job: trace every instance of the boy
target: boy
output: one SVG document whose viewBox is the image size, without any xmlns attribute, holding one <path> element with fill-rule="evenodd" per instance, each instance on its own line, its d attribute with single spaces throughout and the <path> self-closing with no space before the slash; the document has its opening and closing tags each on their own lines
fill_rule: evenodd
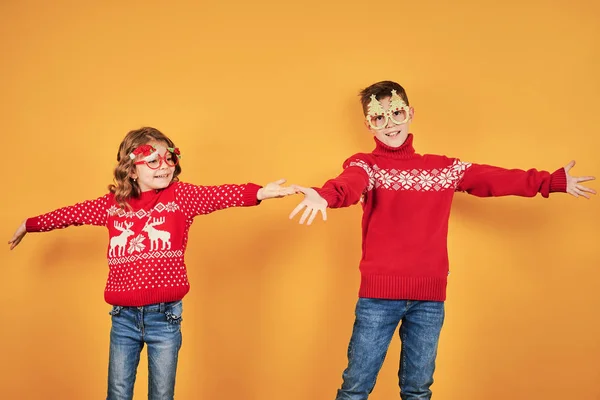
<svg viewBox="0 0 600 400">
<path fill-rule="evenodd" d="M 290 219 L 305 208 L 299 222 L 310 225 L 320 211 L 326 221 L 326 208 L 347 207 L 361 201 L 363 209 L 362 229 L 363 253 L 360 263 L 361 281 L 353 331 L 348 350 L 348 365 L 343 374 L 343 382 L 335 400 L 365 400 L 372 391 L 392 337 L 400 321 L 401 349 L 399 375 L 400 396 L 403 400 L 430 399 L 439 337 L 444 319 L 444 305 L 448 272 L 447 231 L 451 204 L 455 190 L 481 197 L 514 195 L 532 197 L 540 193 L 544 198 L 553 192 L 567 192 L 578 198 L 596 192 L 580 184 L 594 177 L 573 177 L 568 174 L 574 162 L 551 173 L 545 171 L 508 169 L 469 163 L 443 156 L 418 154 L 413 147 L 413 135 L 409 133 L 409 125 L 414 113 L 404 89 L 397 83 L 383 80 L 368 87 L 360 93 L 366 127 L 375 136 L 376 148 L 370 153 L 359 153 L 344 161 L 342 173 L 319 188 L 296 187 L 306 198 L 291 212 Z"/>
</svg>

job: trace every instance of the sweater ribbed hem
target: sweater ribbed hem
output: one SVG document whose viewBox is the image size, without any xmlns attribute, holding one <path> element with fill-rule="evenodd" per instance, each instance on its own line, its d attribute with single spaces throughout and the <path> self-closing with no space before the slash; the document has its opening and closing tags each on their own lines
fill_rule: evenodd
<svg viewBox="0 0 600 400">
<path fill-rule="evenodd" d="M 135 307 L 139 307 L 157 303 L 179 301 L 189 292 L 189 285 L 169 288 L 142 289 L 133 291 L 122 292 L 112 291 L 105 291 L 104 294 L 105 301 L 109 304 L 114 306 Z"/>
<path fill-rule="evenodd" d="M 551 174 L 550 183 L 550 192 L 566 192 L 567 185 L 566 174 L 564 168 L 560 168 Z"/>
<path fill-rule="evenodd" d="M 403 300 L 438 301 L 445 301 L 446 295 L 447 278 L 415 277 L 411 277 L 384 275 L 364 275 L 363 273 L 359 293 L 359 297 L 366 298 L 373 298 Z"/>
</svg>

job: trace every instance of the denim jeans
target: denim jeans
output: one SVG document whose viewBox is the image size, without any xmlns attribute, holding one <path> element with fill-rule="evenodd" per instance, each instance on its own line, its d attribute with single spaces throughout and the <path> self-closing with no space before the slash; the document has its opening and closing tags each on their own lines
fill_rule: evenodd
<svg viewBox="0 0 600 400">
<path fill-rule="evenodd" d="M 141 307 L 128 307 L 114 306 L 111 312 L 112 318 L 112 326 L 110 336 L 110 347 L 108 377 L 108 389 L 107 400 L 132 400 L 137 368 L 140 360 L 140 354 L 145 344 L 147 345 L 148 361 L 148 399 L 153 400 L 170 400 L 174 398 L 175 378 L 179 351 L 182 343 L 181 325 L 183 309 L 181 301 L 155 304 Z"/>
<path fill-rule="evenodd" d="M 400 397 L 404 400 L 430 399 L 432 394 L 430 388 L 432 384 L 439 338 L 445 315 L 443 302 L 359 298 L 357 303 L 354 327 L 348 350 L 348 365 L 343 374 L 342 388 L 338 390 L 336 400 L 366 400 L 374 387 L 390 343 L 398 324 L 402 321 L 399 331 L 401 346 L 399 373 Z"/>
</svg>

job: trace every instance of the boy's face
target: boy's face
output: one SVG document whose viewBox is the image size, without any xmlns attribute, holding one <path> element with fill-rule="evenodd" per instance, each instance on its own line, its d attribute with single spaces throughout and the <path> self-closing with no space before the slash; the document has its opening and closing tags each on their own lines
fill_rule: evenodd
<svg viewBox="0 0 600 400">
<path fill-rule="evenodd" d="M 365 119 L 365 125 L 369 131 L 383 143 L 391 147 L 400 147 L 405 141 L 409 133 L 409 126 L 414 114 L 414 110 L 411 106 L 409 109 L 408 118 L 405 123 L 397 124 L 393 118 L 388 118 L 386 124 L 380 129 L 376 129 Z M 391 96 L 387 96 L 379 100 L 379 102 L 385 111 L 387 112 L 390 106 L 391 100 Z M 401 120 L 406 118 L 397 118 Z"/>
</svg>

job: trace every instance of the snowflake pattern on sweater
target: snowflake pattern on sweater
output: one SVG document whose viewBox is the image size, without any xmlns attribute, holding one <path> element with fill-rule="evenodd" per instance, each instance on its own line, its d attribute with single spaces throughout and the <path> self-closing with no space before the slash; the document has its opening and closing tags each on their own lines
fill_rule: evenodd
<svg viewBox="0 0 600 400">
<path fill-rule="evenodd" d="M 260 186 L 251 183 L 240 185 L 200 186 L 175 181 L 167 189 L 145 192 L 138 198 L 129 199 L 131 209 L 125 210 L 119 207 L 112 194 L 59 209 L 27 220 L 26 225 L 28 232 L 44 232 L 70 226 L 89 225 L 104 226 L 110 231 L 107 252 L 109 272 L 105 289 L 105 299 L 110 305 L 137 306 L 180 300 L 190 290 L 184 256 L 190 227 L 195 216 L 231 207 L 258 205 L 257 193 Z"/>
<path fill-rule="evenodd" d="M 377 164 L 371 166 L 362 160 L 351 161 L 348 166 L 357 166 L 365 170 L 369 177 L 368 191 L 379 188 L 395 190 L 436 191 L 448 189 L 454 190 L 464 175 L 464 171 L 470 167 L 472 163 L 462 162 L 456 158 L 451 165 L 443 168 L 419 169 L 413 168 L 409 170 L 393 169 L 380 168 Z"/>
</svg>

